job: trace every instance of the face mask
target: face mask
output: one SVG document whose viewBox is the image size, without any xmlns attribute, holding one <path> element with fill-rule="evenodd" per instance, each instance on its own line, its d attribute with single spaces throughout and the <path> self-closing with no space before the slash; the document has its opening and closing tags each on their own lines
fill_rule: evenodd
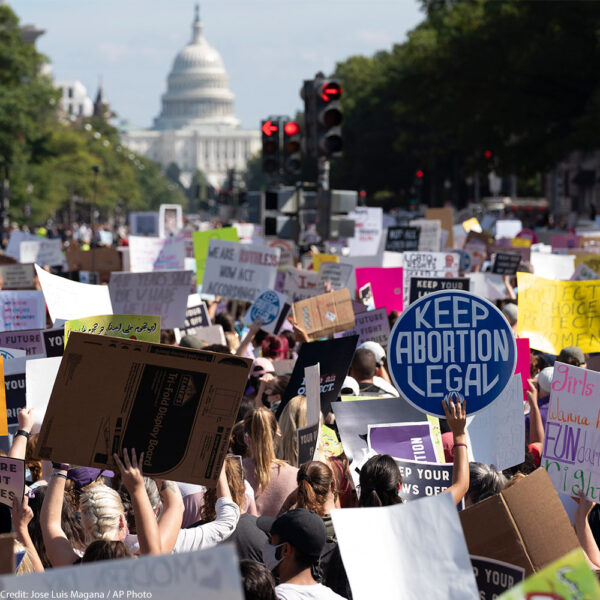
<svg viewBox="0 0 600 600">
<path fill-rule="evenodd" d="M 283 558 L 277 559 L 276 556 L 276 550 L 284 545 L 281 544 L 274 546 L 267 541 L 263 547 L 262 552 L 263 561 L 266 567 L 272 572 L 281 562 Z"/>
</svg>

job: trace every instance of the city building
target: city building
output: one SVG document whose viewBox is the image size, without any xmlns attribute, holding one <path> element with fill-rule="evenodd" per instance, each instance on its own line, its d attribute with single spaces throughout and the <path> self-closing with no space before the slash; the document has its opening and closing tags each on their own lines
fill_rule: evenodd
<svg viewBox="0 0 600 600">
<path fill-rule="evenodd" d="M 54 87 L 60 90 L 62 94 L 61 98 L 59 102 L 61 108 L 65 115 L 72 115 L 79 118 L 84 118 L 91 117 L 94 113 L 94 103 L 88 94 L 87 89 L 79 80 L 62 80 L 54 82 Z"/>
<path fill-rule="evenodd" d="M 132 150 L 166 166 L 174 162 L 180 167 L 182 184 L 188 186 L 196 170 L 202 170 L 210 184 L 216 188 L 222 187 L 229 170 L 241 172 L 246 168 L 248 158 L 260 149 L 260 134 L 258 130 L 243 130 L 234 114 L 234 94 L 229 90 L 228 77 L 221 57 L 217 50 L 210 46 L 204 37 L 198 6 L 196 7 L 191 40 L 177 55 L 167 79 L 167 90 L 162 96 L 162 109 L 150 130 L 123 130 L 123 143 Z"/>
</svg>

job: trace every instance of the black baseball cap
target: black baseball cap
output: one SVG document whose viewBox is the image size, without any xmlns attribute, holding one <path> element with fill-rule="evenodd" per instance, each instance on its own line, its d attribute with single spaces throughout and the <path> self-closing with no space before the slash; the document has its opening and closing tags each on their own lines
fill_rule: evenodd
<svg viewBox="0 0 600 600">
<path fill-rule="evenodd" d="M 326 528 L 321 517 L 312 511 L 301 508 L 297 508 L 283 514 L 277 518 L 264 516 L 257 519 L 257 526 L 266 533 L 278 535 L 281 540 L 289 543 L 302 553 L 310 557 L 319 558 L 327 540 Z"/>
</svg>

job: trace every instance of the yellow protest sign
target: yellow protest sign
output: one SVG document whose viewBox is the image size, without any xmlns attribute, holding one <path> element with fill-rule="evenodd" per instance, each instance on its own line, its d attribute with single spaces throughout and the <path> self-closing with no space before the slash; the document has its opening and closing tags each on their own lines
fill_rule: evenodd
<svg viewBox="0 0 600 600">
<path fill-rule="evenodd" d="M 531 246 L 531 239 L 525 238 L 512 238 L 511 241 L 511 245 L 516 248 L 519 247 L 523 248 L 527 248 Z"/>
<path fill-rule="evenodd" d="M 582 263 L 586 265 L 593 270 L 600 273 L 600 254 L 584 254 L 576 253 L 575 263 L 575 267 Z"/>
<path fill-rule="evenodd" d="M 517 273 L 518 287 L 518 312 L 517 331 L 520 336 L 529 338 L 531 348 L 556 355 L 566 346 L 579 346 L 584 353 L 600 352 L 600 280 L 582 281 L 565 281 L 549 280 L 526 273 Z"/>
<path fill-rule="evenodd" d="M 86 333 L 158 343 L 160 342 L 160 316 L 121 315 L 103 315 L 67 321 L 65 325 L 64 342 L 66 346 L 70 333 L 74 331 Z"/>
<path fill-rule="evenodd" d="M 476 217 L 473 217 L 461 223 L 465 231 L 468 232 L 473 231 L 481 233 L 482 231 L 481 225 Z"/>
<path fill-rule="evenodd" d="M 2 375 L 2 380 L 0 392 L 0 436 L 4 436 L 8 435 L 7 413 L 6 398 L 6 393 L 4 379 L 4 358 L 0 356 L 0 367 Z"/>
<path fill-rule="evenodd" d="M 318 272 L 321 264 L 327 262 L 331 262 L 338 263 L 339 259 L 337 255 L 321 253 L 313 254 L 313 268 L 315 272 Z"/>
</svg>

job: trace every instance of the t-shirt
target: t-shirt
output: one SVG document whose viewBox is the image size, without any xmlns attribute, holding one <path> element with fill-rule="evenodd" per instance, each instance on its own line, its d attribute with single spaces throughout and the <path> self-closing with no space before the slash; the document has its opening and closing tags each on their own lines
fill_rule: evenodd
<svg viewBox="0 0 600 600">
<path fill-rule="evenodd" d="M 321 584 L 308 585 L 288 584 L 284 583 L 276 586 L 275 590 L 278 598 L 282 600 L 345 600 L 342 596 L 338 595 L 329 588 Z"/>
<path fill-rule="evenodd" d="M 234 532 L 227 541 L 235 543 L 239 559 L 248 559 L 263 563 L 262 551 L 263 547 L 267 541 L 267 535 L 256 525 L 257 517 L 244 512 L 240 517 L 240 519 Z"/>
<path fill-rule="evenodd" d="M 297 488 L 297 480 L 296 480 L 298 469 L 282 462 L 280 463 L 272 462 L 270 470 L 271 475 L 268 485 L 261 491 L 258 490 L 258 483 L 255 476 L 254 467 L 254 460 L 247 458 L 243 460 L 243 464 L 247 479 L 255 493 L 255 499 L 257 511 L 259 515 L 276 517 L 282 505 L 292 491 Z"/>
</svg>

